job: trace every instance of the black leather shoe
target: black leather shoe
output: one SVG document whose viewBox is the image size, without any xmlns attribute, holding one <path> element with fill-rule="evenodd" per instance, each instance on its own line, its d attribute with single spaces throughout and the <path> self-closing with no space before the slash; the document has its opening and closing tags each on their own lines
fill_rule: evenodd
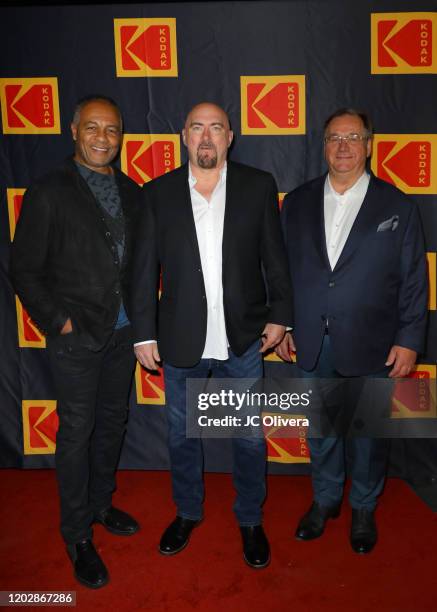
<svg viewBox="0 0 437 612">
<path fill-rule="evenodd" d="M 90 588 L 97 589 L 107 584 L 109 580 L 108 572 L 103 562 L 95 549 L 91 540 L 87 539 L 72 545 L 67 545 L 67 552 L 74 566 L 74 574 L 77 580 L 82 584 Z"/>
<path fill-rule="evenodd" d="M 132 535 L 139 530 L 139 524 L 128 514 L 112 506 L 107 509 L 98 513 L 95 517 L 95 522 L 102 524 L 108 531 L 114 534 L 126 536 Z"/>
<path fill-rule="evenodd" d="M 176 516 L 175 520 L 169 525 L 162 535 L 159 546 L 159 552 L 165 555 L 173 555 L 183 550 L 189 542 L 190 535 L 192 531 L 201 521 L 192 520 Z"/>
<path fill-rule="evenodd" d="M 314 501 L 309 510 L 301 519 L 298 525 L 295 535 L 296 539 L 303 540 L 310 540 L 320 537 L 324 531 L 327 519 L 332 518 L 337 518 L 340 513 L 340 505 L 328 507 L 322 506 Z"/>
<path fill-rule="evenodd" d="M 268 540 L 261 524 L 256 526 L 240 526 L 243 544 L 243 556 L 246 563 L 251 567 L 257 569 L 261 569 L 267 566 L 270 562 L 270 549 Z"/>
<path fill-rule="evenodd" d="M 377 530 L 373 512 L 363 509 L 352 509 L 352 521 L 351 526 L 350 541 L 352 548 L 356 553 L 363 554 L 369 553 L 374 547 L 377 541 Z"/>
</svg>

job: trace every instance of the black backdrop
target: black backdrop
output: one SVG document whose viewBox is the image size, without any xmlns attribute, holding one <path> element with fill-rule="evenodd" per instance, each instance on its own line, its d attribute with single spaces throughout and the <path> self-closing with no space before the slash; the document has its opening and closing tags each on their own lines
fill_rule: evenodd
<svg viewBox="0 0 437 612">
<path fill-rule="evenodd" d="M 170 167 L 178 164 L 178 139 L 165 137 L 179 133 L 187 110 L 198 101 L 211 100 L 227 109 L 236 136 L 231 158 L 272 171 L 282 194 L 326 170 L 322 157 L 322 124 L 327 115 L 340 106 L 367 108 L 374 120 L 376 136 L 373 170 L 404 189 L 417 201 L 424 224 L 429 259 L 431 288 L 428 348 L 421 360 L 423 376 L 434 376 L 437 358 L 435 306 L 435 254 L 437 250 L 437 12 L 436 1 L 385 0 L 376 2 L 336 0 L 324 1 L 180 3 L 72 6 L 9 7 L 0 9 L 0 75 L 3 132 L 0 136 L 0 257 L 1 261 L 0 328 L 1 339 L 0 428 L 0 465 L 4 467 L 52 467 L 56 422 L 53 390 L 42 340 L 23 318 L 7 276 L 11 232 L 20 201 L 21 190 L 71 152 L 69 125 L 76 98 L 94 91 L 113 96 L 123 109 L 126 137 L 121 163 L 124 170 L 141 182 L 164 170 L 165 150 L 169 151 Z M 130 422 L 121 460 L 122 468 L 167 468 L 162 381 L 138 373 L 132 389 Z M 391 470 L 425 486 L 435 481 L 437 461 L 435 440 L 394 442 Z M 270 470 L 295 473 L 308 470 L 308 458 L 303 444 L 269 444 Z M 48 77 L 59 98 L 59 129 L 52 133 L 38 129 L 38 114 L 44 107 L 44 87 Z M 222 441 L 209 441 L 207 448 L 207 469 L 229 469 L 229 453 Z M 289 373 L 287 365 L 267 361 L 266 371 Z M 49 99 L 49 113 L 58 106 Z M 116 39 L 122 47 L 117 59 Z M 25 86 L 36 85 L 27 95 Z M 144 144 L 145 135 L 156 135 Z M 21 80 L 41 78 L 40 83 Z M 138 20 L 130 23 L 113 20 Z M 171 32 L 176 39 L 171 47 Z M 140 21 L 155 18 L 156 22 Z"/>
</svg>

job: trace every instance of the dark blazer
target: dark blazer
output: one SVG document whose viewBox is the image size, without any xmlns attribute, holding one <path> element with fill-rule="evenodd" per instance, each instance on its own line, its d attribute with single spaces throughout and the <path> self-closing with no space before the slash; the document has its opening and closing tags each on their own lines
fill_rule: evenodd
<svg viewBox="0 0 437 612">
<path fill-rule="evenodd" d="M 336 367 L 341 374 L 350 376 L 371 374 L 383 370 L 390 348 L 396 344 L 419 352 L 423 351 L 427 314 L 427 268 L 420 220 L 415 203 L 396 188 L 372 175 L 366 196 L 335 268 L 331 270 L 327 253 L 324 226 L 324 176 L 304 184 L 285 197 L 282 212 L 282 219 L 294 292 L 294 338 L 296 343 L 298 364 L 307 371 L 314 368 L 321 346 L 327 318 Z"/>
<path fill-rule="evenodd" d="M 189 367 L 201 360 L 206 337 L 207 309 L 205 290 L 188 182 L 188 164 L 147 184 L 143 188 L 145 202 L 139 229 L 134 259 L 131 304 L 135 342 L 157 338 L 161 357 L 174 366 Z M 226 202 L 223 234 L 222 263 L 223 296 L 227 336 L 233 352 L 239 356 L 259 337 L 266 323 L 288 324 L 291 319 L 291 290 L 277 204 L 277 189 L 273 178 L 269 173 L 236 163 L 228 162 L 226 186 Z M 160 266 L 162 270 L 162 292 L 158 308 L 156 296 Z"/>
<path fill-rule="evenodd" d="M 85 180 L 81 177 L 73 160 L 69 158 L 63 166 L 51 172 L 32 185 L 26 192 L 12 247 L 10 273 L 15 290 L 34 322 L 47 336 L 57 336 L 67 318 L 71 317 L 74 333 L 83 345 L 93 350 L 98 350 L 104 345 L 112 331 L 117 318 L 122 296 L 127 301 L 127 271 L 131 255 L 132 235 L 139 206 L 141 190 L 132 180 L 114 167 L 126 224 L 125 251 L 121 266 L 118 261 L 116 246 L 104 222 L 100 207 Z"/>
</svg>

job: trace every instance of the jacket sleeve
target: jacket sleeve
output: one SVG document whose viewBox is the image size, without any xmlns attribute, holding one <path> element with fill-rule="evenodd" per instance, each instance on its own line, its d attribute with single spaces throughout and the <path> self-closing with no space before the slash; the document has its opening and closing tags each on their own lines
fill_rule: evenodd
<svg viewBox="0 0 437 612">
<path fill-rule="evenodd" d="M 398 310 L 399 316 L 398 329 L 394 344 L 409 348 L 419 353 L 423 351 L 426 333 L 428 301 L 428 285 L 427 264 L 425 255 L 423 234 L 419 214 L 415 204 L 411 209 L 404 236 L 401 254 L 401 284 L 399 292 Z"/>
<path fill-rule="evenodd" d="M 157 340 L 157 306 L 159 275 L 159 261 L 157 241 L 156 220 L 149 192 L 146 186 L 143 190 L 143 201 L 139 219 L 139 224 L 135 235 L 130 282 L 130 316 L 133 329 L 133 335 L 134 343 L 149 340 Z"/>
<path fill-rule="evenodd" d="M 279 216 L 277 187 L 274 178 L 270 176 L 265 195 L 264 221 L 261 248 L 261 255 L 267 287 L 270 310 L 269 322 L 289 326 L 293 326 L 293 306 L 291 280 L 288 267 L 288 263 Z"/>
<path fill-rule="evenodd" d="M 26 191 L 11 250 L 10 271 L 11 281 L 18 296 L 34 322 L 41 331 L 48 335 L 55 335 L 59 333 L 69 315 L 60 307 L 50 288 L 50 259 L 49 255 L 52 218 L 52 204 L 50 194 L 41 186 L 35 185 Z"/>
</svg>

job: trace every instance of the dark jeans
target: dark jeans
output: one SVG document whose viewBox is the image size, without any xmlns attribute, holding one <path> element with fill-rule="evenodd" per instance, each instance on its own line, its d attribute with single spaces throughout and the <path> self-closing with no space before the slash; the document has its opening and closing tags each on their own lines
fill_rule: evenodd
<svg viewBox="0 0 437 612">
<path fill-rule="evenodd" d="M 93 352 L 81 346 L 74 333 L 48 340 L 48 349 L 57 398 L 57 409 L 59 420 L 59 428 L 56 441 L 56 468 L 61 508 L 61 532 L 66 544 L 73 544 L 83 539 L 92 537 L 92 524 L 96 513 L 109 507 L 115 486 L 115 474 L 127 419 L 128 398 L 135 359 L 132 346 L 131 329 L 130 325 L 115 331 L 104 349 L 98 352 Z"/>
<path fill-rule="evenodd" d="M 365 509 L 371 511 L 375 509 L 378 497 L 382 491 L 384 485 L 388 455 L 390 446 L 389 440 L 382 438 L 355 437 L 347 438 L 352 448 L 352 455 L 351 476 L 352 484 L 349 497 L 350 505 L 355 509 Z M 333 506 L 341 502 L 346 474 L 345 461 L 346 441 L 344 437 L 308 438 L 311 460 L 313 492 L 315 501 L 324 506 Z M 303 378 L 322 378 L 333 379 L 342 377 L 335 369 L 329 335 L 325 335 L 318 361 L 314 370 L 306 371 L 299 368 L 299 375 Z M 371 376 L 375 378 L 387 378 L 390 368 L 386 368 L 379 373 Z"/>
<path fill-rule="evenodd" d="M 168 440 L 171 464 L 173 496 L 179 516 L 193 520 L 201 520 L 203 513 L 202 507 L 204 495 L 203 474 L 203 453 L 201 439 L 186 437 L 186 378 L 207 378 L 210 373 L 216 378 L 260 378 L 263 372 L 259 341 L 257 341 L 240 357 L 235 356 L 230 349 L 228 360 L 203 359 L 195 366 L 188 368 L 179 368 L 164 363 L 164 369 L 168 426 Z M 259 525 L 262 521 L 261 507 L 265 498 L 266 446 L 263 437 L 232 438 L 233 452 L 233 481 L 237 493 L 234 509 L 235 514 L 240 525 L 245 526 Z"/>
</svg>

